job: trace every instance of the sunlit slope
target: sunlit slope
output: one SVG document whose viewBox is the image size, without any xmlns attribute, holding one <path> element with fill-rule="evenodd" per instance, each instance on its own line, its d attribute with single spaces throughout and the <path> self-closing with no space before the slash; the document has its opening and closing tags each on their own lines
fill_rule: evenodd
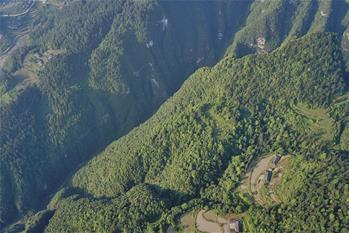
<svg viewBox="0 0 349 233">
<path fill-rule="evenodd" d="M 344 228 L 346 221 L 343 215 L 346 209 L 345 201 L 347 197 L 344 176 L 336 173 L 335 167 L 339 164 L 347 165 L 345 158 L 341 156 L 348 152 L 334 150 L 340 143 L 337 139 L 342 133 L 336 130 L 336 126 L 345 123 L 342 116 L 348 114 L 348 109 L 336 107 L 336 103 L 346 91 L 344 67 L 338 38 L 333 34 L 310 34 L 292 41 L 270 54 L 248 56 L 240 59 L 225 58 L 212 68 L 203 68 L 196 71 L 173 97 L 166 101 L 152 118 L 109 146 L 74 175 L 69 185 L 55 196 L 49 208 L 56 211 L 45 230 L 49 233 L 58 229 L 70 232 L 82 230 L 101 231 L 105 230 L 142 232 L 146 230 L 160 232 L 170 225 L 175 226 L 176 219 L 191 208 L 207 206 L 221 210 L 241 213 L 247 229 L 257 229 L 267 232 L 287 231 L 292 229 L 297 232 L 324 229 L 334 231 Z M 261 206 L 240 194 L 238 188 L 248 166 L 259 157 L 269 153 L 289 154 L 290 161 L 298 154 L 297 161 L 307 160 L 298 176 L 290 176 L 291 168 L 285 168 L 287 174 L 296 190 L 286 196 L 278 196 L 281 206 Z M 321 212 L 313 188 L 320 183 L 324 187 L 321 191 L 324 207 L 336 209 L 335 225 L 327 225 L 333 217 L 328 217 L 329 212 Z M 309 179 L 304 176 L 323 171 L 326 161 L 333 161 L 332 174 L 336 177 L 335 181 L 325 175 Z M 302 222 L 302 216 L 315 216 L 310 225 L 289 227 L 289 222 Z M 324 116 L 317 122 L 321 127 L 311 125 L 312 113 L 320 109 Z M 297 211 L 296 206 L 303 206 L 304 202 L 314 206 L 302 214 Z M 276 196 L 286 189 L 288 179 L 284 179 L 276 190 Z M 334 183 L 345 194 L 339 198 L 336 191 L 326 192 Z M 136 192 L 140 187 L 158 191 L 150 193 Z M 294 106 L 301 106 L 302 110 L 295 111 Z M 306 179 L 300 184 L 298 177 Z M 325 134 L 317 133 L 326 129 Z M 283 219 L 279 223 L 274 219 Z"/>
<path fill-rule="evenodd" d="M 191 195 L 195 194 L 203 186 L 215 180 L 222 170 L 231 156 L 245 151 L 247 147 L 258 143 L 258 138 L 262 136 L 266 148 L 284 147 L 287 151 L 297 149 L 294 140 L 300 137 L 296 127 L 291 127 L 283 115 L 292 103 L 303 102 L 311 106 L 328 106 L 334 97 L 343 92 L 344 84 L 340 54 L 337 39 L 329 34 L 315 34 L 292 42 L 269 55 L 251 56 L 240 59 L 225 58 L 212 69 L 204 68 L 196 72 L 173 98 L 169 99 L 149 121 L 134 130 L 128 135 L 113 143 L 100 155 L 93 159 L 73 177 L 73 186 L 79 187 L 96 196 L 112 196 L 127 190 L 134 185 L 145 181 Z M 283 127 L 278 130 L 271 126 L 269 121 L 275 121 Z M 246 123 L 253 119 L 258 122 Z"/>
<path fill-rule="evenodd" d="M 28 13 L 19 17 L 2 17 L 0 21 L 0 50 L 6 52 L 0 55 L 0 61 L 6 74 L 0 76 L 0 116 L 2 123 L 0 127 L 0 162 L 3 167 L 0 172 L 0 228 L 31 211 L 36 211 L 46 204 L 50 195 L 79 167 L 112 142 L 149 118 L 167 98 L 177 90 L 192 72 L 201 67 L 213 65 L 226 54 L 238 57 L 253 53 L 264 53 L 272 51 L 293 37 L 320 31 L 330 31 L 338 34 L 344 56 L 348 58 L 348 2 L 343 0 L 333 1 L 290 1 L 286 0 L 258 1 L 166 1 L 92 0 L 76 1 L 50 0 L 45 3 L 37 2 Z M 212 132 L 225 140 L 234 128 L 224 115 L 215 116 L 217 111 L 208 107 L 203 107 L 205 113 L 197 115 L 211 127 L 225 124 L 225 130 Z M 165 174 L 171 174 L 173 169 L 169 165 L 161 179 L 177 179 Z M 154 177 L 159 171 L 153 171 L 144 178 L 155 183 Z M 132 186 L 132 182 L 112 189 L 122 190 Z M 327 131 L 328 138 L 339 138 L 335 133 Z M 345 148 L 347 130 L 340 139 Z M 176 147 L 178 155 L 186 151 Z M 194 131 L 207 133 L 205 128 Z M 325 129 L 335 130 L 337 126 L 332 126 Z M 212 140 L 207 136 L 205 144 Z M 193 172 L 194 180 L 199 175 Z M 28 1 L 23 6 L 28 7 Z"/>
</svg>

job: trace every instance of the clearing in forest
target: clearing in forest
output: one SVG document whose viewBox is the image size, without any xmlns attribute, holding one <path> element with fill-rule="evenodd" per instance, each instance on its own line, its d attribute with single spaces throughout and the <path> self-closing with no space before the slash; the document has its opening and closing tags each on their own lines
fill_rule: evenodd
<svg viewBox="0 0 349 233">
<path fill-rule="evenodd" d="M 241 192 L 246 193 L 250 193 L 253 197 L 256 203 L 263 205 L 277 203 L 281 202 L 274 193 L 274 187 L 278 185 L 280 182 L 283 170 L 289 159 L 289 156 L 282 156 L 280 160 L 276 164 L 273 164 L 273 161 L 276 156 L 275 154 L 271 154 L 273 155 L 268 155 L 262 158 L 254 164 L 252 164 L 248 170 L 246 175 L 239 188 Z M 265 181 L 267 170 L 270 170 L 272 174 L 269 182 Z"/>
<path fill-rule="evenodd" d="M 224 217 L 220 216 L 213 210 L 207 210 L 203 209 L 201 210 L 193 210 L 183 215 L 180 220 L 182 229 L 178 232 L 189 233 L 199 232 L 216 233 L 231 233 L 229 226 L 229 219 L 240 219 L 241 216 L 231 214 Z M 166 233 L 177 233 L 177 231 L 171 227 L 169 227 Z"/>
<path fill-rule="evenodd" d="M 322 108 L 309 108 L 304 104 L 300 103 L 292 107 L 295 112 L 303 117 L 306 123 L 306 124 L 313 134 L 317 136 L 320 136 L 321 140 L 326 141 L 332 141 L 334 137 L 335 133 L 335 128 L 334 121 L 329 115 L 326 109 Z"/>
</svg>

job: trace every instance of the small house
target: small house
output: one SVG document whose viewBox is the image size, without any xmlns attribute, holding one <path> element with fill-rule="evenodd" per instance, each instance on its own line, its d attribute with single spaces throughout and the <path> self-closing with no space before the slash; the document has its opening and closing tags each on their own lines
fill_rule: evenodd
<svg viewBox="0 0 349 233">
<path fill-rule="evenodd" d="M 231 231 L 237 233 L 241 233 L 242 231 L 242 221 L 238 219 L 231 219 L 229 222 L 229 227 Z"/>
<path fill-rule="evenodd" d="M 270 169 L 268 169 L 265 174 L 264 178 L 264 182 L 267 183 L 271 181 L 272 174 L 272 170 Z"/>
<path fill-rule="evenodd" d="M 277 164 L 280 160 L 281 159 L 281 155 L 276 155 L 272 161 L 272 163 L 274 166 L 277 165 Z"/>
</svg>

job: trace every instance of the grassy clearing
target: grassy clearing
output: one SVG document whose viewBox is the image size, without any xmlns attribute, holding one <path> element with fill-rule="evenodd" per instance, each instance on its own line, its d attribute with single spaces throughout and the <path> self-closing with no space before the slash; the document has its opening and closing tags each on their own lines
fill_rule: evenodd
<svg viewBox="0 0 349 233">
<path fill-rule="evenodd" d="M 314 169 L 316 164 L 308 162 L 302 161 L 298 158 L 287 163 L 287 166 L 281 180 L 280 184 L 274 189 L 274 193 L 279 197 L 281 201 L 287 203 L 291 201 L 294 195 L 297 190 L 300 190 L 304 183 L 307 178 L 306 175 L 309 171 Z"/>
<path fill-rule="evenodd" d="M 263 184 L 259 190 L 258 192 L 260 199 L 262 202 L 264 206 L 270 206 L 274 204 L 274 200 L 271 197 L 269 193 L 268 185 L 267 184 Z"/>
<path fill-rule="evenodd" d="M 311 108 L 313 109 L 308 108 L 305 104 L 300 103 L 292 107 L 293 109 L 297 114 L 302 116 L 306 127 L 310 130 L 313 135 L 319 136 L 321 140 L 328 141 L 332 141 L 335 135 L 336 129 L 335 131 L 335 126 L 334 121 L 329 115 L 326 109 L 322 108 Z"/>
</svg>

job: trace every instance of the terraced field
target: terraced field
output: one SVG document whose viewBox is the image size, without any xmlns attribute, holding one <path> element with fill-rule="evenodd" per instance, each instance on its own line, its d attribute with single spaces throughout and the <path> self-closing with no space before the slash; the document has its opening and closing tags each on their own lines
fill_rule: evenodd
<svg viewBox="0 0 349 233">
<path fill-rule="evenodd" d="M 223 216 L 225 217 L 220 216 L 213 210 L 207 210 L 201 209 L 203 210 L 194 210 L 189 212 L 182 216 L 180 221 L 181 225 L 181 230 L 178 232 L 187 233 L 201 232 L 212 233 L 231 233 L 229 226 L 229 220 L 231 216 Z M 176 230 L 169 226 L 167 233 L 177 233 Z M 235 216 L 235 214 L 233 218 L 240 218 L 240 216 Z"/>
<path fill-rule="evenodd" d="M 314 135 L 320 138 L 321 140 L 326 141 L 332 141 L 335 135 L 336 130 L 335 128 L 334 121 L 329 115 L 326 109 L 322 108 L 315 108 L 311 109 L 306 106 L 306 105 L 300 103 L 292 107 L 295 112 L 299 115 L 302 116 L 305 123 L 308 128 L 313 134 Z"/>
<path fill-rule="evenodd" d="M 271 162 L 275 158 L 275 154 L 271 154 L 263 157 L 256 163 L 251 165 L 247 172 L 247 173 L 239 188 L 242 193 L 248 193 L 252 195 L 256 203 L 263 205 L 271 205 L 275 203 L 279 203 L 280 201 L 274 193 L 274 188 L 279 184 L 282 174 L 283 170 L 286 166 L 290 157 L 288 156 L 283 156 L 276 166 Z M 264 176 L 267 169 L 273 169 L 273 174 L 270 183 L 266 185 L 264 181 Z"/>
</svg>

